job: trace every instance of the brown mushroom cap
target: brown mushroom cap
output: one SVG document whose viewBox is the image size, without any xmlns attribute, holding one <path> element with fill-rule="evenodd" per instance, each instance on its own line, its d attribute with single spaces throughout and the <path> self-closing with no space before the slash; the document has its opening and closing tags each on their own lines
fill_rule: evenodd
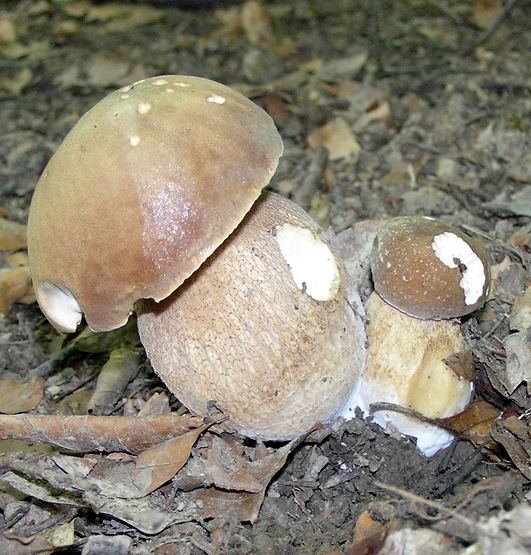
<svg viewBox="0 0 531 555">
<path fill-rule="evenodd" d="M 411 316 L 428 319 L 454 318 L 466 315 L 481 307 L 487 298 L 490 282 L 490 273 L 487 255 L 482 245 L 449 224 L 428 217 L 399 217 L 389 221 L 377 234 L 371 256 L 371 268 L 375 289 L 384 300 L 397 309 Z"/>
<path fill-rule="evenodd" d="M 347 300 L 345 272 L 324 232 L 305 212 L 289 200 L 267 192 L 257 201 L 241 224 L 214 254 L 172 295 L 159 303 L 144 301 L 139 304 L 138 325 L 141 338 L 153 366 L 169 388 L 188 409 L 199 415 L 208 415 L 210 400 L 229 417 L 228 426 L 246 436 L 267 440 L 286 440 L 307 432 L 317 423 L 335 416 L 356 389 L 365 358 L 365 333 L 363 321 L 351 308 Z"/>
<path fill-rule="evenodd" d="M 164 299 L 189 277 L 235 228 L 270 180 L 283 149 L 280 137 L 270 117 L 255 104 L 240 94 L 218 83 L 197 77 L 168 75 L 144 80 L 114 92 L 101 101 L 82 117 L 50 160 L 37 185 L 31 205 L 28 227 L 28 243 L 31 272 L 38 302 L 50 321 L 61 331 L 74 331 L 84 311 L 89 327 L 96 331 L 105 331 L 124 325 L 138 298 Z"/>
</svg>

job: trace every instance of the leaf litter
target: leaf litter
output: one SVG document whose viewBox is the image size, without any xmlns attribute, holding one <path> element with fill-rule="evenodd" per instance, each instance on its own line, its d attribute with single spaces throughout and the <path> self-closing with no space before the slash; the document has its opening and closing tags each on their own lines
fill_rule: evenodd
<svg viewBox="0 0 531 555">
<path fill-rule="evenodd" d="M 5 527 L 0 539 L 2 553 L 46 553 L 116 538 L 115 547 L 133 553 L 163 553 L 172 546 L 176 553 L 358 553 L 362 548 L 372 553 L 528 553 L 530 450 L 527 289 L 529 281 L 529 113 L 527 105 L 529 56 L 518 7 L 503 20 L 499 3 L 401 5 L 345 7 L 340 1 L 322 5 L 244 2 L 243 6 L 216 6 L 212 11 L 182 11 L 173 6 L 93 5 L 89 2 L 52 3 L 28 1 L 10 8 L 0 52 L 8 64 L 1 78 L 6 152 L 0 201 L 10 229 L 3 268 L 14 272 L 7 257 L 24 249 L 20 240 L 32 188 L 46 160 L 78 117 L 105 94 L 106 88 L 159 72 L 193 73 L 224 81 L 261 103 L 275 116 L 287 146 L 272 187 L 301 199 L 339 235 L 355 228 L 364 236 L 349 239 L 367 245 L 372 227 L 356 223 L 406 214 L 433 215 L 481 233 L 499 270 L 486 309 L 463 323 L 476 374 L 476 404 L 444 423 L 465 440 L 434 459 L 424 459 L 409 441 L 358 419 L 319 430 L 300 444 L 268 445 L 246 442 L 187 414 L 179 404 L 160 395 L 161 387 L 141 357 L 122 384 L 112 379 L 97 392 L 95 376 L 114 349 L 135 349 L 135 342 L 111 335 L 106 344 L 82 348 L 83 338 L 56 338 L 33 305 L 20 304 L 27 294 L 17 292 L 5 306 L 0 328 L 1 368 L 18 379 L 4 382 L 5 397 L 15 396 L 13 387 L 32 376 L 8 413 L 0 416 L 0 435 L 55 445 L 53 453 L 5 455 L 0 460 L 1 481 L 12 486 L 0 498 Z M 67 413 L 88 408 L 74 402 L 76 393 L 93 399 L 92 415 Z M 22 519 L 14 529 L 18 503 L 34 516 L 31 526 Z M 371 283 L 362 263 L 357 270 L 363 278 L 362 300 L 370 291 Z M 491 33 L 484 43 L 469 21 Z M 312 175 L 306 179 L 306 170 L 313 160 Z M 38 512 L 39 499 L 47 510 Z"/>
</svg>

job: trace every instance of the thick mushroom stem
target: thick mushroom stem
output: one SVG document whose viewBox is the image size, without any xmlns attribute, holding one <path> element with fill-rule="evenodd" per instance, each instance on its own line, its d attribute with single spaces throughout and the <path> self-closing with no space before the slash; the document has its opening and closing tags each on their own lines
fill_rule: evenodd
<svg viewBox="0 0 531 555">
<path fill-rule="evenodd" d="M 373 293 L 366 305 L 368 321 L 367 327 L 368 339 L 367 361 L 362 380 L 358 404 L 365 414 L 369 414 L 371 403 L 387 402 L 411 409 L 429 418 L 441 418 L 451 416 L 463 410 L 469 401 L 473 390 L 473 383 L 459 377 L 445 364 L 444 359 L 465 349 L 465 342 L 457 320 L 421 320 L 407 315 L 384 302 L 377 293 Z M 384 428 L 391 425 L 405 435 L 417 438 L 417 446 L 425 455 L 431 456 L 451 443 L 453 435 L 438 427 L 415 418 L 392 411 L 378 411 L 373 414 L 373 419 Z"/>
<path fill-rule="evenodd" d="M 244 435 L 265 440 L 287 440 L 308 432 L 315 424 L 333 418 L 357 387 L 365 356 L 365 334 L 363 322 L 347 303 L 344 270 L 325 234 L 309 216 L 292 202 L 270 192 L 259 199 L 237 229 L 194 275 L 167 299 L 159 303 L 144 300 L 138 307 L 138 323 L 141 338 L 154 368 L 169 388 L 194 414 L 207 415 L 211 401 L 229 417 L 228 426 Z"/>
</svg>

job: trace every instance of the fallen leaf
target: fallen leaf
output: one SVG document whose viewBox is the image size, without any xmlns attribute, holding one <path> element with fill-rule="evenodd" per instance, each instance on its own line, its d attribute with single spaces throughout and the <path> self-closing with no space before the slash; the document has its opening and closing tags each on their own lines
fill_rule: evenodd
<svg viewBox="0 0 531 555">
<path fill-rule="evenodd" d="M 360 154 L 361 147 L 343 118 L 337 118 L 332 121 L 317 129 L 308 135 L 307 140 L 310 147 L 315 149 L 323 146 L 329 150 L 329 160 L 336 160 L 350 157 L 355 158 Z"/>
<path fill-rule="evenodd" d="M 136 462 L 136 467 L 132 472 L 133 479 L 138 473 L 143 473 L 147 470 L 151 471 L 151 478 L 148 484 L 144 490 L 143 495 L 147 495 L 165 483 L 173 478 L 189 459 L 191 450 L 200 435 L 212 425 L 210 424 L 205 424 L 178 437 L 168 440 L 163 443 L 154 446 L 140 453 Z"/>
<path fill-rule="evenodd" d="M 131 381 L 135 378 L 139 371 L 140 353 L 135 349 L 119 347 L 112 350 L 108 360 L 101 369 L 98 375 L 97 383 L 91 399 L 88 405 L 88 410 L 91 414 L 98 415 L 107 415 L 113 412 L 117 403 L 123 398 L 125 389 Z"/>
<path fill-rule="evenodd" d="M 153 23 L 160 21 L 163 17 L 163 12 L 147 4 L 132 5 L 125 3 L 111 2 L 103 4 L 90 4 L 86 12 L 85 19 L 88 23 L 95 22 L 101 22 L 105 23 L 105 30 L 108 32 L 125 31 L 136 27 Z"/>
<path fill-rule="evenodd" d="M 12 251 L 26 248 L 27 244 L 26 231 L 26 226 L 20 223 L 8 220 L 4 218 L 0 218 L 0 250 L 5 251 Z"/>
<path fill-rule="evenodd" d="M 0 269 L 0 314 L 6 317 L 9 313 L 13 304 L 26 297 L 30 291 L 31 286 L 28 269 L 24 267 L 18 267 L 14 268 L 4 268 Z"/>
<path fill-rule="evenodd" d="M 0 412 L 4 414 L 11 415 L 27 412 L 33 409 L 39 404 L 43 397 L 44 391 L 44 379 L 37 377 L 33 377 L 26 381 L 18 381 L 9 377 L 0 382 Z"/>
<path fill-rule="evenodd" d="M 463 379 L 470 382 L 474 382 L 475 376 L 475 370 L 473 356 L 470 351 L 461 351 L 452 355 L 444 360 L 445 364 L 452 370 L 459 379 Z"/>
<path fill-rule="evenodd" d="M 531 429 L 526 422 L 515 416 L 507 417 L 509 418 L 497 420 L 492 432 L 493 439 L 502 445 L 505 449 L 511 460 L 526 479 L 531 480 Z"/>
<path fill-rule="evenodd" d="M 74 531 L 74 520 L 67 523 L 52 527 L 27 537 L 22 536 L 6 531 L 0 534 L 0 552 L 4 555 L 46 555 L 61 551 L 68 547 L 73 546 L 76 542 Z"/>
<path fill-rule="evenodd" d="M 393 531 L 396 526 L 394 522 L 384 524 L 372 518 L 368 511 L 364 511 L 359 515 L 354 531 L 353 542 L 344 547 L 344 555 L 370 555 L 379 553 L 389 533 Z"/>
<path fill-rule="evenodd" d="M 461 438 L 466 439 L 477 445 L 481 445 L 490 440 L 490 432 L 496 420 L 500 415 L 501 411 L 497 409 L 485 401 L 477 401 L 463 410 L 462 412 L 454 416 L 438 420 L 437 423 Z"/>
<path fill-rule="evenodd" d="M 267 6 L 255 0 L 248 0 L 242 5 L 241 12 L 241 24 L 244 32 L 249 43 L 263 47 L 267 47 L 276 41 L 275 34 L 270 15 L 269 10 Z"/>
<path fill-rule="evenodd" d="M 265 495 L 266 488 L 273 477 L 285 464 L 287 458 L 293 449 L 299 444 L 301 440 L 296 440 L 274 451 L 267 456 L 256 461 L 248 461 L 243 465 L 249 475 L 257 482 L 261 484 L 261 491 L 254 493 L 243 491 L 236 492 L 223 490 L 213 487 L 197 489 L 188 493 L 189 497 L 200 503 L 199 513 L 202 518 L 216 518 L 225 516 L 229 512 L 235 514 L 240 521 L 254 522 L 257 517 Z"/>
<path fill-rule="evenodd" d="M 502 9 L 502 3 L 497 0 L 473 0 L 473 8 L 472 21 L 478 28 L 484 29 L 488 27 L 496 20 Z"/>
<path fill-rule="evenodd" d="M 203 418 L 172 413 L 163 415 L 143 418 L 114 416 L 62 416 L 29 414 L 25 415 L 0 415 L 0 439 L 12 439 L 49 444 L 67 449 L 81 452 L 124 451 L 132 453 L 138 453 L 154 445 L 189 432 L 202 424 Z"/>
<path fill-rule="evenodd" d="M 498 372 L 497 378 L 511 395 L 522 382 L 526 382 L 527 386 L 527 394 L 531 395 L 531 328 L 509 335 L 503 340 L 503 344 L 506 354 L 506 365 L 503 372 Z"/>
</svg>

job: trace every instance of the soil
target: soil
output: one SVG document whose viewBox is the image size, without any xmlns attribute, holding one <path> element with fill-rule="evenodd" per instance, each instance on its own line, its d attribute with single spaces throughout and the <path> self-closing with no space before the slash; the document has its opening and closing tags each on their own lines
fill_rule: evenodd
<svg viewBox="0 0 531 555">
<path fill-rule="evenodd" d="M 483 237 L 494 265 L 511 260 L 512 271 L 482 314 L 469 317 L 462 325 L 473 348 L 475 369 L 481 377 L 475 392 L 501 410 L 510 406 L 520 415 L 531 407 L 524 383 L 509 394 L 493 381 L 492 370 L 504 366 L 503 341 L 510 332 L 508 315 L 514 300 L 525 289 L 531 252 L 531 35 L 529 31 L 530 2 L 514 3 L 504 16 L 496 2 L 413 1 L 267 1 L 260 10 L 246 3 L 248 18 L 242 18 L 242 4 L 190 1 L 183 8 L 178 1 L 114 6 L 73 1 L 0 1 L 0 174 L 0 204 L 3 215 L 25 224 L 33 189 L 47 161 L 80 116 L 109 92 L 138 79 L 161 74 L 192 74 L 220 81 L 248 95 L 272 115 L 285 142 L 285 153 L 270 187 L 296 200 L 323 225 L 339 233 L 359 221 L 405 215 L 425 215 L 440 218 Z M 529 476 L 501 447 L 495 454 L 463 440 L 427 459 L 410 440 L 382 430 L 368 419 L 357 418 L 332 428 L 321 441 L 299 444 L 270 484 L 257 520 L 242 523 L 230 513 L 208 520 L 179 522 L 154 535 L 144 534 L 114 517 L 84 509 L 77 512 L 76 531 L 79 537 L 127 535 L 133 541 L 124 553 L 233 554 L 351 553 L 354 527 L 365 510 L 380 522 L 400 527 L 440 529 L 454 543 L 440 545 L 455 553 L 478 540 L 473 533 L 434 517 L 418 497 L 448 507 L 467 505 L 467 517 L 475 522 L 528 502 Z M 16 303 L 0 325 L 0 371 L 21 376 L 47 359 L 59 340 L 35 304 Z M 76 354 L 48 378 L 51 385 L 70 383 L 72 390 L 90 388 L 104 357 L 99 354 Z M 126 391 L 128 397 L 164 389 L 144 361 L 141 372 Z M 346 137 L 332 133 L 323 138 L 313 132 L 332 121 L 342 121 L 351 133 Z M 170 487 L 162 490 L 168 511 L 179 511 Z M 378 553 L 379 542 L 359 553 Z M 6 18 L 13 23 L 14 38 L 3 23 Z M 500 15 L 496 26 L 492 13 Z"/>
</svg>

